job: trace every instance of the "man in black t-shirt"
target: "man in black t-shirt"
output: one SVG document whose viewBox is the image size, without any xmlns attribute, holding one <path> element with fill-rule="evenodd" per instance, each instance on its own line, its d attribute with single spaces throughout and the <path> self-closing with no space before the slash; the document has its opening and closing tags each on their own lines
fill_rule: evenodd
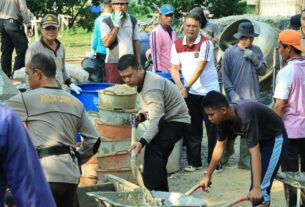
<svg viewBox="0 0 305 207">
<path fill-rule="evenodd" d="M 245 138 L 251 157 L 251 184 L 248 196 L 254 206 L 259 205 L 266 206 L 270 206 L 270 191 L 273 181 L 278 169 L 285 141 L 287 138 L 284 125 L 280 117 L 269 108 L 255 101 L 243 100 L 230 104 L 230 106 L 225 96 L 220 93 L 215 91 L 210 91 L 202 101 L 202 106 L 204 111 L 208 116 L 210 121 L 215 124 L 218 124 L 218 137 L 211 161 L 208 168 L 207 173 L 200 183 L 203 190 L 208 191 L 208 184 L 212 177 L 213 172 L 220 160 L 224 152 L 226 145 L 228 139 L 235 139 L 236 135 L 241 135 Z"/>
</svg>

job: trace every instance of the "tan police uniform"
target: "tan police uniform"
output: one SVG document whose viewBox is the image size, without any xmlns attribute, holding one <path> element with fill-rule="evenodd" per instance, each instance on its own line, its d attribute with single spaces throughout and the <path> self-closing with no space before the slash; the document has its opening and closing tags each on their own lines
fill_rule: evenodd
<svg viewBox="0 0 305 207">
<path fill-rule="evenodd" d="M 55 60 L 56 66 L 56 74 L 55 78 L 62 88 L 63 84 L 68 84 L 68 86 L 71 82 L 70 78 L 65 68 L 65 50 L 63 45 L 59 40 L 55 40 L 58 46 L 57 47 L 55 51 L 46 44 L 42 38 L 41 39 L 33 43 L 28 49 L 26 53 L 25 62 L 26 64 L 30 61 L 32 56 L 38 53 L 42 53 L 46 55 L 50 56 Z M 69 83 L 66 82 L 68 81 Z"/>
<path fill-rule="evenodd" d="M 72 151 L 75 146 L 75 138 L 78 131 L 82 136 L 84 138 L 78 151 L 83 162 L 87 161 L 93 154 L 94 145 L 99 138 L 99 136 L 95 128 L 89 119 L 82 103 L 77 99 L 63 90 L 58 88 L 39 88 L 17 95 L 4 103 L 14 109 L 15 109 L 18 114 L 26 123 L 34 145 L 36 149 L 47 148 L 55 146 L 70 146 Z M 40 159 L 42 165 L 48 182 L 54 182 L 76 184 L 79 182 L 80 172 L 77 159 L 72 156 L 74 155 L 66 154 L 47 156 Z"/>
<path fill-rule="evenodd" d="M 26 24 L 27 28 L 31 28 L 31 24 L 26 3 L 26 0 L 0 0 L 0 20 L 1 46 L 1 68 L 9 78 L 14 71 L 23 67 L 24 67 L 25 54 L 28 47 L 28 40 L 24 28 L 23 23 Z M 12 55 L 15 48 L 16 55 L 12 72 Z"/>
</svg>

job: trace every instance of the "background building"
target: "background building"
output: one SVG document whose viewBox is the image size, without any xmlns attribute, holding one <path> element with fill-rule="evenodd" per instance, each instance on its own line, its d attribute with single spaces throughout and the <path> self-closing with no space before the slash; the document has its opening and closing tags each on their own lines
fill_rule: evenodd
<svg viewBox="0 0 305 207">
<path fill-rule="evenodd" d="M 257 13 L 258 15 L 267 16 L 291 16 L 300 13 L 305 7 L 305 0 L 256 0 Z M 253 0 L 248 0 L 248 2 L 253 2 Z"/>
</svg>

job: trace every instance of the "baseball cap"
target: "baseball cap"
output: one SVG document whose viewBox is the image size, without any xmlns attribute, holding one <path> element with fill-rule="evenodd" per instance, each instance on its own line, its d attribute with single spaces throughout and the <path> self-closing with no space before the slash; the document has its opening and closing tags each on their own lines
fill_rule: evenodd
<svg viewBox="0 0 305 207">
<path fill-rule="evenodd" d="M 174 8 L 172 4 L 163 4 L 160 8 L 160 13 L 164 15 L 173 14 L 174 12 Z"/>
<path fill-rule="evenodd" d="M 59 24 L 58 19 L 55 15 L 51 14 L 46 14 L 42 19 L 41 23 L 41 27 L 44 29 L 50 26 L 59 27 Z"/>
<path fill-rule="evenodd" d="M 302 36 L 300 32 L 295 30 L 289 29 L 288 29 L 281 32 L 280 33 L 278 37 L 278 42 L 280 42 L 287 45 L 291 45 L 292 46 L 298 50 L 303 51 L 305 51 L 305 47 L 302 46 L 301 41 Z"/>
</svg>

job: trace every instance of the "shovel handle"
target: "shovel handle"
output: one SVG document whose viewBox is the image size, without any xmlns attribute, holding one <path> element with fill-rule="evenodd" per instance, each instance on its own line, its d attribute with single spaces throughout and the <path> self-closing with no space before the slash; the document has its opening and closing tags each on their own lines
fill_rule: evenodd
<svg viewBox="0 0 305 207">
<path fill-rule="evenodd" d="M 189 190 L 184 194 L 188 196 L 190 195 L 197 190 L 202 187 L 200 184 L 197 184 L 195 185 Z M 211 182 L 210 181 L 208 186 L 211 187 L 209 186 L 213 183 Z"/>
<path fill-rule="evenodd" d="M 235 205 L 245 201 L 248 201 L 250 199 L 246 196 L 243 197 L 238 199 L 231 202 L 226 205 L 222 206 L 225 207 L 231 207 L 235 206 Z"/>
<path fill-rule="evenodd" d="M 198 185 L 200 184 L 197 184 L 195 185 L 189 190 L 184 194 L 188 196 L 190 195 L 202 186 Z"/>
</svg>

